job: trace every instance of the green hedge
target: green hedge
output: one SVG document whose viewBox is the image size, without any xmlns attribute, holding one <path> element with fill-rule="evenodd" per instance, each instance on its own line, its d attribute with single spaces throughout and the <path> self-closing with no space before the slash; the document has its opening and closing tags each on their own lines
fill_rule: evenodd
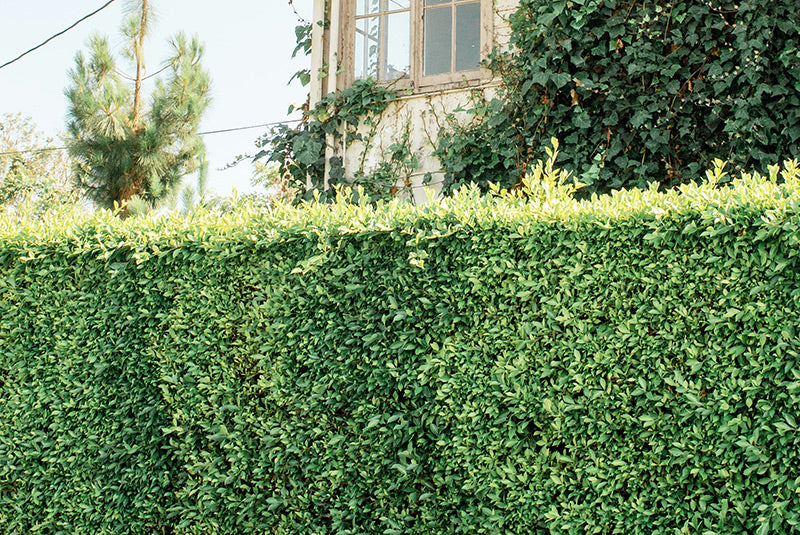
<svg viewBox="0 0 800 535">
<path fill-rule="evenodd" d="M 196 215 L 194 219 L 118 222 L 108 215 L 59 228 L 0 223 L 0 533 L 365 534 L 587 533 L 666 534 L 792 533 L 800 530 L 800 439 L 797 428 L 800 397 L 800 175 L 793 169 L 780 186 L 774 180 L 748 177 L 729 188 L 687 185 L 679 192 L 633 191 L 576 203 L 541 183 L 533 197 L 479 197 L 473 190 L 422 209 L 403 205 L 276 208 L 272 214 Z"/>
</svg>

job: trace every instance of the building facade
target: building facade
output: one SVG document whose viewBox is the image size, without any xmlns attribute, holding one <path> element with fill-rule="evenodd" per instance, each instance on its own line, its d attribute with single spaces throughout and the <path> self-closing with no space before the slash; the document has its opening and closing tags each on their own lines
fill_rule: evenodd
<svg viewBox="0 0 800 535">
<path fill-rule="evenodd" d="M 345 176 L 364 175 L 391 157 L 393 146 L 403 142 L 414 156 L 415 167 L 399 172 L 395 191 L 412 201 L 423 202 L 427 197 L 426 188 L 439 189 L 442 181 L 441 165 L 433 153 L 438 133 L 454 121 L 463 123 L 472 117 L 467 111 L 476 99 L 490 98 L 500 83 L 482 63 L 494 49 L 507 49 L 510 37 L 509 17 L 517 7 L 519 0 L 314 0 L 314 21 L 312 33 L 312 74 L 310 103 L 312 107 L 325 95 L 348 88 L 356 80 L 370 78 L 399 90 L 399 95 L 359 140 L 344 136 L 328 144 L 328 156 L 341 158 Z"/>
</svg>

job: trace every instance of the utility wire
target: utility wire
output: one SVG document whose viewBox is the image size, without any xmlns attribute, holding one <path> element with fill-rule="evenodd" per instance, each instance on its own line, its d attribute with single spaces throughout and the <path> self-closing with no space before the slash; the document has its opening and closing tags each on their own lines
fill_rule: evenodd
<svg viewBox="0 0 800 535">
<path fill-rule="evenodd" d="M 43 148 L 22 150 L 18 151 L 14 151 L 0 152 L 0 156 L 7 156 L 24 154 L 33 153 L 37 153 L 53 151 L 61 150 L 65 150 L 68 148 L 64 146 L 58 146 L 56 147 L 47 147 Z"/>
<path fill-rule="evenodd" d="M 279 121 L 269 123 L 224 129 L 199 132 L 198 135 L 209 135 L 260 128 L 284 124 L 288 124 L 300 122 L 302 119 L 297 119 L 293 120 Z M 35 149 L 30 149 L 18 151 L 14 151 L 0 152 L 0 156 L 6 156 L 33 153 L 37 153 L 61 150 L 66 150 L 67 146 L 54 146 Z"/>
<path fill-rule="evenodd" d="M 21 54 L 17 57 L 1 65 L 0 68 L 1 69 L 10 65 L 21 59 L 21 58 L 43 46 L 54 39 L 70 30 L 85 20 L 100 12 L 114 2 L 116 0 L 109 0 L 108 2 L 96 10 L 80 19 L 67 28 L 57 33 L 38 45 Z"/>
<path fill-rule="evenodd" d="M 230 132 L 244 130 L 266 127 L 279 125 L 284 124 L 296 123 L 301 121 L 301 119 L 296 119 L 294 120 L 281 121 L 275 122 L 248 126 L 225 129 L 211 131 L 199 132 L 199 135 L 207 135 Z"/>
<path fill-rule="evenodd" d="M 141 81 L 147 80 L 161 73 L 172 66 L 171 62 L 154 73 L 143 77 Z M 130 81 L 134 81 L 137 80 L 120 69 L 115 67 L 115 72 L 121 77 Z"/>
<path fill-rule="evenodd" d="M 172 66 L 172 64 L 168 64 L 163 67 L 154 73 L 153 73 L 142 78 L 142 80 L 146 80 L 151 78 L 159 74 Z"/>
</svg>

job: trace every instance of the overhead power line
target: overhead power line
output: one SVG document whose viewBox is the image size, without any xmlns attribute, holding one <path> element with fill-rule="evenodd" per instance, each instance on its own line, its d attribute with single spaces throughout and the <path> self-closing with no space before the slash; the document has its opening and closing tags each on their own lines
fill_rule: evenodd
<svg viewBox="0 0 800 535">
<path fill-rule="evenodd" d="M 284 124 L 288 124 L 300 122 L 301 118 L 293 120 L 279 121 L 268 123 L 223 129 L 199 132 L 198 135 L 209 135 L 232 132 L 279 125 Z M 52 147 L 47 147 L 15 151 L 0 152 L 0 156 L 5 156 L 25 154 L 45 152 L 61 150 L 66 150 L 67 146 L 54 146 Z"/>
<path fill-rule="evenodd" d="M 9 66 L 28 54 L 40 48 L 49 42 L 72 29 L 85 20 L 93 16 L 112 4 L 116 0 L 110 0 L 102 6 L 91 13 L 86 15 L 65 29 L 55 34 L 36 46 L 26 51 L 15 58 L 1 65 L 0 64 L 0 69 Z"/>
<path fill-rule="evenodd" d="M 57 147 L 49 147 L 33 149 L 30 149 L 15 151 L 0 152 L 0 156 L 5 156 L 35 153 L 47 152 L 61 150 L 66 150 L 68 147 L 59 146 Z"/>
<path fill-rule="evenodd" d="M 149 75 L 145 76 L 141 79 L 142 81 L 147 80 L 161 73 L 171 67 L 173 67 L 171 63 L 164 66 L 156 72 Z M 133 81 L 137 79 L 127 74 L 118 68 L 115 67 L 115 71 L 118 75 L 127 80 Z"/>
<path fill-rule="evenodd" d="M 230 132 L 244 130 L 267 127 L 272 126 L 276 126 L 282 124 L 287 124 L 296 123 L 301 121 L 301 119 L 293 119 L 295 120 L 278 121 L 276 122 L 247 126 L 216 130 L 211 131 L 199 132 L 199 135 L 207 135 Z"/>
</svg>

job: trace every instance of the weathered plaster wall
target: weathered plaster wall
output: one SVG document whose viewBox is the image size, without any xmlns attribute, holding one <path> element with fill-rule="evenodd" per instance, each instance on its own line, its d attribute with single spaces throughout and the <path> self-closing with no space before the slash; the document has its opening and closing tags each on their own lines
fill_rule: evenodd
<svg viewBox="0 0 800 535">
<path fill-rule="evenodd" d="M 401 194 L 415 202 L 425 202 L 427 196 L 425 189 L 429 187 L 438 193 L 443 177 L 439 161 L 432 155 L 440 128 L 447 126 L 447 117 L 450 113 L 461 125 L 471 119 L 469 114 L 454 110 L 470 108 L 471 99 L 485 97 L 490 99 L 499 82 L 488 77 L 481 84 L 465 89 L 453 89 L 401 96 L 398 100 L 390 104 L 381 117 L 376 129 L 372 133 L 363 127 L 360 132 L 366 137 L 366 143 L 347 141 L 335 151 L 344 158 L 345 176 L 353 176 L 360 172 L 369 173 L 379 162 L 387 160 L 392 144 L 406 139 L 420 166 L 408 175 L 398 177 L 397 187 Z M 510 37 L 509 16 L 517 7 L 519 0 L 494 0 L 492 37 L 493 45 L 501 49 L 508 47 Z M 433 178 L 427 187 L 422 181 L 429 172 Z"/>
</svg>

